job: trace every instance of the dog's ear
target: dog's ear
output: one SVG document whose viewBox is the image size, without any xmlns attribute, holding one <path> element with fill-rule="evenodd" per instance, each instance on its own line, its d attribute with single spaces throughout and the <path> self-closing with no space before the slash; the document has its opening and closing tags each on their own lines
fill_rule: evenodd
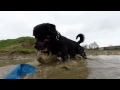
<svg viewBox="0 0 120 90">
<path fill-rule="evenodd" d="M 56 26 L 54 24 L 46 23 L 46 25 L 48 29 L 50 32 L 51 33 L 55 35 L 57 35 Z"/>
</svg>

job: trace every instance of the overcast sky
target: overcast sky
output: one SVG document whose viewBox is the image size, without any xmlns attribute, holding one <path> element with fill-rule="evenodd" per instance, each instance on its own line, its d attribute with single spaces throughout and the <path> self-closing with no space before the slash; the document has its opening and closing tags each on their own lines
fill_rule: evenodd
<svg viewBox="0 0 120 90">
<path fill-rule="evenodd" d="M 89 44 L 93 42 L 97 42 L 97 43 L 100 47 L 112 45 L 120 45 L 120 11 L 0 11 L 0 40 L 7 39 L 12 39 L 24 36 L 32 36 L 33 28 L 35 25 L 43 23 L 51 23 L 56 25 L 56 29 L 63 35 L 70 39 L 77 41 L 79 41 L 75 39 L 77 34 L 82 33 L 85 35 L 85 40 L 81 45 L 85 44 Z"/>
</svg>

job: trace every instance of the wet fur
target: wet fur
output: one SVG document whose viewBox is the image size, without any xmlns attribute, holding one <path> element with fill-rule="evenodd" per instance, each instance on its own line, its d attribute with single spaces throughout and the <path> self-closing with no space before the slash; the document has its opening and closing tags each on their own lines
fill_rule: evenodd
<svg viewBox="0 0 120 90">
<path fill-rule="evenodd" d="M 68 57 L 69 54 L 71 58 L 72 56 L 73 58 L 76 54 L 80 54 L 85 60 L 87 58 L 85 53 L 83 47 L 82 48 L 79 44 L 83 42 L 84 40 L 84 36 L 83 34 L 79 34 L 76 36 L 76 40 L 79 36 L 80 38 L 81 39 L 77 42 L 74 41 L 67 38 L 63 36 L 56 30 L 56 26 L 54 24 L 46 23 L 42 23 L 44 24 L 40 24 L 34 27 L 33 31 L 33 35 L 34 35 L 36 39 L 35 48 L 38 50 L 44 50 L 46 47 L 48 50 L 48 52 L 50 52 L 55 55 L 57 55 L 57 56 L 62 58 L 64 62 Z"/>
</svg>

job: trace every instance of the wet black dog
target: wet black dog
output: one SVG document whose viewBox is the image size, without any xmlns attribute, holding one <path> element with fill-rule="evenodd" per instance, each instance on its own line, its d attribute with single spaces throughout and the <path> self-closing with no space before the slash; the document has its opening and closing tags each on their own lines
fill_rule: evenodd
<svg viewBox="0 0 120 90">
<path fill-rule="evenodd" d="M 84 40 L 84 35 L 83 34 L 79 34 L 76 36 L 76 40 L 79 36 L 80 38 L 80 40 L 75 44 L 73 54 L 74 52 L 73 56 L 74 58 L 76 54 L 80 54 L 84 59 L 87 59 L 87 57 L 83 47 L 79 45 L 78 44 L 82 43 Z"/>
<path fill-rule="evenodd" d="M 79 54 L 85 59 L 87 58 L 83 48 L 78 44 L 82 43 L 84 40 L 84 35 L 82 34 L 77 35 L 76 40 L 79 36 L 80 38 L 81 39 L 77 42 L 74 41 L 67 38 L 63 36 L 56 30 L 56 26 L 54 24 L 46 23 L 42 23 L 44 24 L 40 24 L 34 27 L 33 32 L 33 37 L 34 35 L 36 39 L 35 48 L 38 50 L 43 50 L 47 48 L 49 53 L 49 51 L 53 54 L 57 55 L 57 56 L 62 58 L 64 62 L 68 57 L 69 54 L 72 58 L 73 57 L 77 54 Z"/>
</svg>

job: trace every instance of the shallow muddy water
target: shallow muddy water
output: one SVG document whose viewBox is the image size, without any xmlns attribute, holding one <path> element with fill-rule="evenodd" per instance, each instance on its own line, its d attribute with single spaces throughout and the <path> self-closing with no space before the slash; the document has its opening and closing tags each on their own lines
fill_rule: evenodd
<svg viewBox="0 0 120 90">
<path fill-rule="evenodd" d="M 87 66 L 89 70 L 88 80 L 89 79 L 120 79 L 120 55 L 100 55 L 98 56 L 90 56 L 88 57 L 92 59 L 91 60 L 87 60 L 88 65 Z"/>
<path fill-rule="evenodd" d="M 20 78 L 23 79 L 120 79 L 120 55 L 100 55 L 96 56 L 89 56 L 87 57 L 91 59 L 83 60 L 69 60 L 68 62 L 62 63 L 57 63 L 46 65 L 39 66 L 39 63 L 36 61 L 29 63 L 30 64 L 36 67 L 37 69 L 37 73 L 33 75 L 27 75 L 23 77 Z M 12 65 L 8 66 L 0 67 L 0 78 L 2 79 L 7 72 L 15 66 L 16 65 Z"/>
</svg>

